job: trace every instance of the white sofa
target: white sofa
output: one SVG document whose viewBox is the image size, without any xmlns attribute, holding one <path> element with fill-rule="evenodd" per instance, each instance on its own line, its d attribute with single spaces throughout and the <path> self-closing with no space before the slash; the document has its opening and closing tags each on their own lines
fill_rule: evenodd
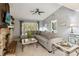
<svg viewBox="0 0 79 59">
<path fill-rule="evenodd" d="M 57 37 L 56 34 L 55 34 L 51 32 L 40 32 L 39 34 L 35 35 L 35 37 L 41 45 L 47 49 L 49 51 L 47 52 L 52 52 L 52 44 L 58 42 L 62 40 L 62 38 Z"/>
</svg>

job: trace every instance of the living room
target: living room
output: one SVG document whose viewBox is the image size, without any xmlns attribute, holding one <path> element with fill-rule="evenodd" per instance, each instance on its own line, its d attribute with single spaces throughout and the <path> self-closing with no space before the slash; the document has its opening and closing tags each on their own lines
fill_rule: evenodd
<svg viewBox="0 0 79 59">
<path fill-rule="evenodd" d="M 6 3 L 8 4 L 0 4 L 0 10 L 2 18 L 0 18 L 1 19 L 5 21 L 1 21 L 0 19 L 1 24 L 0 22 L 0 30 L 1 28 L 0 33 L 1 31 L 2 35 L 0 34 L 1 39 L 0 41 L 1 41 L 3 45 L 2 44 L 3 49 L 1 49 L 1 53 L 0 55 L 4 55 L 8 56 L 12 55 L 19 56 L 78 56 L 79 54 L 79 42 L 78 37 L 79 39 L 79 32 L 78 34 L 79 30 L 78 31 L 79 27 L 78 21 L 79 15 L 78 7 L 75 7 L 79 5 L 78 3 L 74 4 L 75 3 L 60 3 L 62 4 L 56 3 L 18 3 L 20 4 L 16 3 L 8 3 L 10 4 Z M 7 41 L 8 45 L 7 46 L 6 45 L 6 42 L 2 41 L 2 38 L 5 36 L 7 36 Z M 8 34 L 4 34 L 5 31 L 9 33 Z M 5 14 L 6 11 L 6 15 L 3 16 L 3 12 Z M 4 53 L 3 50 L 8 51 Z M 7 47 L 4 49 L 5 46 Z M 4 5 L 4 8 L 1 7 L 3 7 Z M 1 36 L 4 35 L 3 37 Z M 4 44 L 4 48 L 3 46 Z"/>
</svg>

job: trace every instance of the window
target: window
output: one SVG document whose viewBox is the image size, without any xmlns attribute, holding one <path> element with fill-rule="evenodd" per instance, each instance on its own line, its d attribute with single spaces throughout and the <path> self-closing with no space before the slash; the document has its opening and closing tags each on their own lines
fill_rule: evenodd
<svg viewBox="0 0 79 59">
<path fill-rule="evenodd" d="M 38 23 L 36 22 L 23 22 L 22 25 L 22 34 L 26 34 L 28 30 L 29 31 L 37 31 L 38 29 Z"/>
</svg>

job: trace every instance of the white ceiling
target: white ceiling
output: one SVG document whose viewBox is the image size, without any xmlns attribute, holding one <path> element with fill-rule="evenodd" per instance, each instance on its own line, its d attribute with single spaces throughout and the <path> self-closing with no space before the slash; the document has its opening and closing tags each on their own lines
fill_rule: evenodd
<svg viewBox="0 0 79 59">
<path fill-rule="evenodd" d="M 60 4 L 52 3 L 10 3 L 10 8 L 11 14 L 15 17 L 13 18 L 17 18 L 21 20 L 21 19 L 30 20 L 43 20 L 53 13 L 54 12 L 59 8 L 62 6 Z M 41 9 L 40 10 L 40 11 L 44 11 L 45 13 L 40 14 L 42 15 L 32 14 L 30 11 L 37 8 Z"/>
<path fill-rule="evenodd" d="M 62 4 L 54 3 L 10 3 L 10 9 L 11 13 L 14 17 L 15 18 L 19 19 L 22 20 L 20 19 L 29 20 L 43 20 L 49 16 L 57 10 L 59 9 L 57 8 L 61 8 L 59 7 L 64 6 L 71 9 L 75 10 L 79 10 L 79 3 L 60 3 Z M 31 11 L 35 9 L 38 8 L 39 8 L 41 12 L 42 11 L 46 12 L 41 14 L 42 15 L 33 14 L 29 11 Z"/>
<path fill-rule="evenodd" d="M 68 8 L 72 9 L 76 11 L 79 11 L 79 3 L 62 3 L 62 5 Z"/>
</svg>

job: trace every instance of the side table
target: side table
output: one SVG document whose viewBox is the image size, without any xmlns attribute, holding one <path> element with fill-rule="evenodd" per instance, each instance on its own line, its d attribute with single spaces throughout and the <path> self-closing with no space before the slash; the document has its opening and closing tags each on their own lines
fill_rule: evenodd
<svg viewBox="0 0 79 59">
<path fill-rule="evenodd" d="M 59 45 L 61 44 L 55 43 L 54 42 L 53 47 L 54 47 L 66 53 L 66 56 L 69 56 L 71 52 L 72 53 L 74 51 L 76 51 L 77 55 L 79 54 L 78 50 L 77 52 L 76 50 L 79 49 L 79 46 L 78 45 L 74 45 L 70 47 Z M 53 50 L 53 53 L 55 53 L 55 50 Z"/>
</svg>

